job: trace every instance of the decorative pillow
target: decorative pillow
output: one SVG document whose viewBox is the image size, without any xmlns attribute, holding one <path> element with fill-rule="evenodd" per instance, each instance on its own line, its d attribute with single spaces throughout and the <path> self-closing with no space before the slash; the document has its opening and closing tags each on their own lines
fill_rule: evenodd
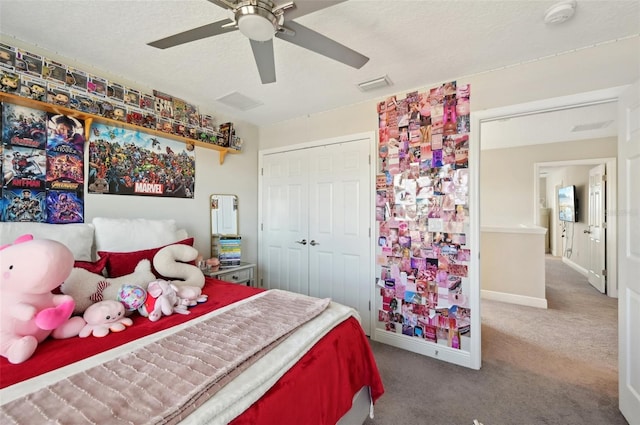
<svg viewBox="0 0 640 425">
<path fill-rule="evenodd" d="M 96 217 L 91 221 L 95 228 L 95 239 L 96 251 L 117 252 L 130 252 L 158 247 L 174 243 L 183 239 L 185 239 L 184 232 L 180 232 L 177 228 L 175 220 L 171 219 L 164 220 L 156 219 L 145 219 L 141 218 L 131 219 Z"/>
<path fill-rule="evenodd" d="M 107 263 L 107 256 L 101 258 L 94 262 L 86 261 L 74 261 L 74 267 L 84 269 L 92 273 L 97 274 L 101 274 L 105 268 Z"/>
<path fill-rule="evenodd" d="M 129 274 L 133 272 L 137 264 L 143 259 L 147 259 L 152 263 L 156 253 L 166 246 L 173 245 L 173 242 L 165 245 L 154 248 L 129 252 L 116 252 L 98 251 L 98 257 L 106 259 L 106 266 L 107 274 L 111 279 Z M 194 238 L 188 238 L 174 243 L 184 245 L 193 246 Z M 152 266 L 152 271 L 155 276 L 160 279 L 165 278 Z"/>
<path fill-rule="evenodd" d="M 86 261 L 92 261 L 92 250 L 94 234 L 94 228 L 92 224 L 81 223 L 63 224 L 54 224 L 30 222 L 2 222 L 0 225 L 0 245 L 11 243 L 19 236 L 26 234 L 31 234 L 36 239 L 49 239 L 57 241 L 65 245 L 72 253 L 75 260 Z"/>
</svg>

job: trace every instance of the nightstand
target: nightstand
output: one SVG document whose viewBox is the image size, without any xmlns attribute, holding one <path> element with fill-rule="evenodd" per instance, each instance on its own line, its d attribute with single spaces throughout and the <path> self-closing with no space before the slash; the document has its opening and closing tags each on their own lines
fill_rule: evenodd
<svg viewBox="0 0 640 425">
<path fill-rule="evenodd" d="M 202 271 L 206 276 L 233 283 L 243 284 L 247 286 L 255 286 L 254 278 L 256 265 L 252 263 L 241 262 L 240 265 L 231 267 L 221 268 L 209 271 Z"/>
</svg>

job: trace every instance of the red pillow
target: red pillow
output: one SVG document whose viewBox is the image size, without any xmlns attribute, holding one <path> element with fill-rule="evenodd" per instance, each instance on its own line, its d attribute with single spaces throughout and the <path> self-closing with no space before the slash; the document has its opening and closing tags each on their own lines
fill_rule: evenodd
<svg viewBox="0 0 640 425">
<path fill-rule="evenodd" d="M 107 262 L 107 257 L 103 257 L 105 258 L 101 258 L 94 262 L 84 261 L 80 261 L 76 260 L 74 263 L 74 267 L 78 268 L 82 268 L 91 272 L 95 274 L 102 274 Z"/>
<path fill-rule="evenodd" d="M 193 246 L 194 238 L 188 238 L 181 241 L 155 248 L 131 252 L 111 252 L 99 251 L 98 255 L 106 260 L 106 266 L 108 277 L 113 278 L 124 276 L 134 273 L 136 267 L 141 260 L 147 259 L 151 262 L 152 272 L 158 278 L 165 278 L 161 276 L 153 266 L 153 258 L 158 251 L 163 248 L 170 245 L 179 244 Z"/>
</svg>

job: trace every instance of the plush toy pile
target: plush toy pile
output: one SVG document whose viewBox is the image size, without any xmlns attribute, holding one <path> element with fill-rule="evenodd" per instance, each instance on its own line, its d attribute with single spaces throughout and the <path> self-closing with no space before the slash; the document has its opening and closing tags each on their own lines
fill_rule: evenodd
<svg viewBox="0 0 640 425">
<path fill-rule="evenodd" d="M 192 247 L 185 245 L 170 245 L 158 251 L 153 258 L 154 267 L 165 276 L 178 278 L 170 281 L 157 278 L 152 272 L 149 260 L 140 261 L 132 274 L 115 278 L 109 278 L 74 266 L 74 256 L 66 246 L 56 241 L 45 239 L 36 240 L 30 235 L 24 235 L 15 240 L 13 244 L 0 246 L 0 355 L 7 358 L 11 363 L 22 363 L 31 357 L 39 345 L 46 337 L 60 338 L 96 336 L 101 337 L 124 330 L 134 322 L 126 315 L 137 312 L 153 321 L 174 313 L 189 314 L 188 308 L 208 299 L 200 290 L 204 285 L 204 275 L 197 267 L 182 262 L 195 260 L 199 253 Z M 51 292 L 59 287 L 63 294 L 55 294 Z"/>
</svg>

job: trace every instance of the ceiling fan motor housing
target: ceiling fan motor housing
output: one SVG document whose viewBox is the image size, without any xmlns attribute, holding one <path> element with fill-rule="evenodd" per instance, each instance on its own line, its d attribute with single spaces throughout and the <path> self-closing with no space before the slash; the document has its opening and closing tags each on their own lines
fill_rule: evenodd
<svg viewBox="0 0 640 425">
<path fill-rule="evenodd" d="M 274 4 L 270 1 L 266 0 L 249 0 L 239 4 L 235 11 L 235 20 L 241 33 L 252 40 L 261 42 L 271 40 L 279 28 L 279 17 L 273 13 Z"/>
</svg>

